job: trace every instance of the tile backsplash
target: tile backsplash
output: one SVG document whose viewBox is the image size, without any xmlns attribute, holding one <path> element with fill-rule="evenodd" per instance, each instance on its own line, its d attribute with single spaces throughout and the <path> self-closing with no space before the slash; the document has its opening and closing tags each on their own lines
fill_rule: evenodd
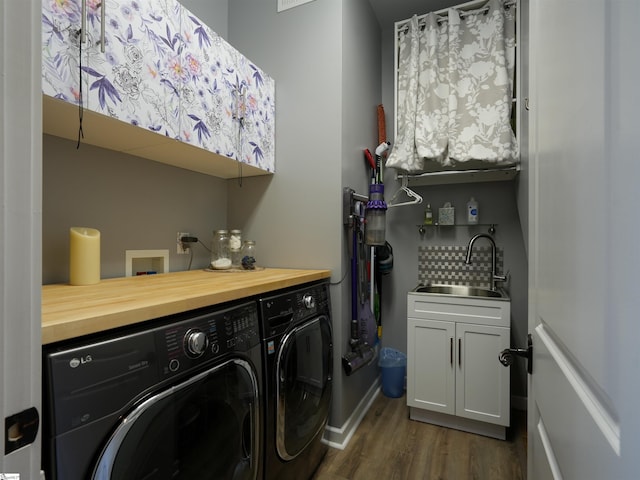
<svg viewBox="0 0 640 480">
<path fill-rule="evenodd" d="M 491 262 L 491 246 L 473 247 L 472 264 L 465 264 L 467 246 L 435 246 L 430 246 L 420 246 L 418 252 L 418 276 L 420 284 L 438 284 L 467 285 L 478 287 L 490 288 Z M 503 249 L 498 247 L 496 252 L 497 258 L 497 274 L 503 274 Z"/>
</svg>

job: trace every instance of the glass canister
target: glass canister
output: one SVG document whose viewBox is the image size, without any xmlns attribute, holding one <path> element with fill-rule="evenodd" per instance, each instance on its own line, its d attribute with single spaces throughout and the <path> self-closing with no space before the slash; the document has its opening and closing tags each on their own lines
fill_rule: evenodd
<svg viewBox="0 0 640 480">
<path fill-rule="evenodd" d="M 213 232 L 213 236 L 211 252 L 211 267 L 214 269 L 227 269 L 231 267 L 231 261 L 229 247 L 229 234 L 228 230 L 217 230 Z"/>
<path fill-rule="evenodd" d="M 242 233 L 240 229 L 232 229 L 230 232 L 229 243 L 229 247 L 231 263 L 232 268 L 241 268 L 242 252 Z"/>
<path fill-rule="evenodd" d="M 241 262 L 242 266 L 245 270 L 252 270 L 256 268 L 256 248 L 255 241 L 250 240 L 246 240 L 243 244 L 242 251 L 242 258 Z"/>
</svg>

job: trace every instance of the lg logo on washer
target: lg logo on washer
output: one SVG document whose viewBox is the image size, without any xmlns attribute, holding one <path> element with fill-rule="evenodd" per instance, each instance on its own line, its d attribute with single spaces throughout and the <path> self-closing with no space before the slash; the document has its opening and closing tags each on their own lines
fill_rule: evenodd
<svg viewBox="0 0 640 480">
<path fill-rule="evenodd" d="M 69 364 L 71 368 L 76 368 L 81 365 L 92 362 L 92 359 L 91 355 L 87 355 L 79 358 L 75 358 L 75 357 L 70 360 Z"/>
</svg>

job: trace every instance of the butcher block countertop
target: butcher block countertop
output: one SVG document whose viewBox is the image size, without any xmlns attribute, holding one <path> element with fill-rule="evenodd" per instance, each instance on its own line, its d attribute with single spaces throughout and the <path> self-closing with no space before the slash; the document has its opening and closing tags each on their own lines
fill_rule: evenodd
<svg viewBox="0 0 640 480">
<path fill-rule="evenodd" d="M 101 280 L 98 284 L 86 286 L 73 286 L 66 284 L 45 285 L 42 289 L 42 345 L 60 341 L 190 310 L 240 299 L 318 280 L 329 278 L 332 273 L 328 270 L 312 270 L 267 268 L 263 270 L 233 273 L 199 270 Z"/>
</svg>

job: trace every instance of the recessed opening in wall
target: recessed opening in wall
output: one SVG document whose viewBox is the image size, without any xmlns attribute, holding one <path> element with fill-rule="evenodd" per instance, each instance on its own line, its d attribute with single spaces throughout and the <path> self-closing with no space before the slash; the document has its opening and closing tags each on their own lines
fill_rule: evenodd
<svg viewBox="0 0 640 480">
<path fill-rule="evenodd" d="M 169 250 L 126 250 L 125 255 L 125 275 L 128 276 L 165 273 L 169 272 Z"/>
<path fill-rule="evenodd" d="M 520 169 L 520 132 L 523 114 L 520 105 L 521 86 L 518 18 L 520 9 L 519 0 L 502 0 L 495 2 L 474 0 L 454 6 L 395 22 L 394 67 L 394 117 L 395 143 L 385 166 L 399 169 L 396 177 L 410 186 L 504 180 L 512 180 Z M 482 41 L 478 40 L 478 32 L 482 32 Z"/>
</svg>

